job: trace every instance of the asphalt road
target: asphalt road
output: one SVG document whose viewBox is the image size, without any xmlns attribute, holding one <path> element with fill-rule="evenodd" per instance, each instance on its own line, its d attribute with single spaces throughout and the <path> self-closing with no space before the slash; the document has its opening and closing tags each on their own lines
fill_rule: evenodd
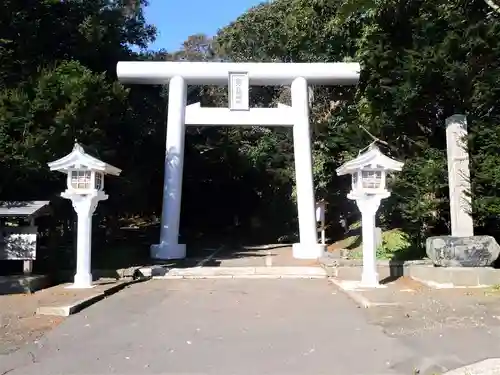
<svg viewBox="0 0 500 375">
<path fill-rule="evenodd" d="M 269 280 L 215 279 L 209 280 L 159 280 L 136 284 L 68 319 L 38 342 L 12 355 L 0 357 L 0 374 L 17 375 L 129 374 L 224 375 L 268 374 L 277 375 L 309 375 L 332 374 L 352 375 L 395 374 L 391 367 L 394 363 L 404 363 L 416 353 L 397 339 L 385 335 L 379 327 L 368 323 L 361 309 L 325 280 Z M 412 374 L 406 370 L 400 374 Z"/>
</svg>

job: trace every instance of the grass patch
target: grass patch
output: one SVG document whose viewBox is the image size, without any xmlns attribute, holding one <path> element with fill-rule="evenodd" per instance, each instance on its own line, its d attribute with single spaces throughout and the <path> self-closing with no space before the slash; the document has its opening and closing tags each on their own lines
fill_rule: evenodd
<svg viewBox="0 0 500 375">
<path fill-rule="evenodd" d="M 498 297 L 500 293 L 500 284 L 496 284 L 489 287 L 485 288 L 484 292 L 484 296 L 489 297 L 494 296 L 492 297 L 498 298 Z"/>
<path fill-rule="evenodd" d="M 338 248 L 352 250 L 352 253 L 361 249 L 361 236 L 359 235 L 351 235 L 341 240 L 336 242 L 336 247 Z"/>
<path fill-rule="evenodd" d="M 400 229 L 393 229 L 382 232 L 382 243 L 376 250 L 377 259 L 382 259 L 386 260 L 390 259 L 407 260 L 411 259 L 414 252 L 413 244 L 411 243 L 409 235 Z M 353 234 L 339 241 L 335 244 L 335 248 L 340 248 L 349 250 L 349 258 L 354 259 L 362 259 L 362 239 L 360 234 Z M 356 227 L 350 228 L 350 232 L 355 231 L 359 232 L 359 223 Z"/>
<path fill-rule="evenodd" d="M 496 284 L 498 285 L 494 285 L 490 287 L 490 292 L 495 293 L 500 293 L 500 284 Z"/>
<path fill-rule="evenodd" d="M 398 258 L 402 254 L 408 253 L 412 247 L 408 234 L 404 232 L 400 229 L 391 229 L 393 230 L 386 231 L 382 233 L 382 243 L 377 249 L 377 258 L 382 259 L 389 259 Z"/>
</svg>

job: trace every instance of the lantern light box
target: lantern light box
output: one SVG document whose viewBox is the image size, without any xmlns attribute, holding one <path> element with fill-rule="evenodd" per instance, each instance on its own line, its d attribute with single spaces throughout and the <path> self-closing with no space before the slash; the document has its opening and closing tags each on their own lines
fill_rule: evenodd
<svg viewBox="0 0 500 375">
<path fill-rule="evenodd" d="M 383 154 L 376 145 L 371 144 L 366 152 L 362 153 L 356 158 L 346 163 L 336 170 L 339 176 L 349 174 L 352 176 L 352 189 L 350 194 L 354 196 L 366 194 L 375 195 L 380 194 L 384 195 L 387 191 L 387 173 L 394 171 L 402 171 L 403 163 L 390 158 Z"/>
</svg>

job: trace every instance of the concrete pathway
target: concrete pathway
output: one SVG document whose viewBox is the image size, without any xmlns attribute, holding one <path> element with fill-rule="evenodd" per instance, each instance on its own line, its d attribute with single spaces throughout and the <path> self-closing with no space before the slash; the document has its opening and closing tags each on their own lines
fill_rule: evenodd
<svg viewBox="0 0 500 375">
<path fill-rule="evenodd" d="M 215 279 L 181 280 L 155 280 L 134 285 L 67 320 L 36 344 L 12 355 L 0 357 L 0 374 L 18 375 L 129 374 L 242 375 L 246 374 L 303 375 L 337 374 L 348 375 L 396 374 L 390 368 L 393 363 L 403 363 L 414 354 L 398 341 L 383 334 L 380 328 L 367 323 L 362 311 L 344 294 L 335 290 L 326 280 L 280 279 L 276 280 Z M 405 369 L 399 374 L 412 374 L 411 369 Z"/>
<path fill-rule="evenodd" d="M 210 256 L 208 261 L 204 263 L 204 266 L 239 267 L 284 267 L 300 267 L 321 266 L 317 260 L 297 259 L 293 257 L 293 251 L 291 246 L 277 245 L 270 245 L 266 246 L 249 247 L 233 248 L 225 248 L 220 251 L 216 252 Z"/>
</svg>

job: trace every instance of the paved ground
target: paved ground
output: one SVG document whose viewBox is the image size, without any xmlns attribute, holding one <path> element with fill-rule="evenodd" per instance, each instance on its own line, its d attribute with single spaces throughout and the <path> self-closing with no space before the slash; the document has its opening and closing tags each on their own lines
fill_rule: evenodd
<svg viewBox="0 0 500 375">
<path fill-rule="evenodd" d="M 420 375 L 433 375 L 490 357 L 500 356 L 500 289 L 478 289 L 434 290 L 410 280 L 402 278 L 383 289 L 366 293 L 369 299 L 400 303 L 397 305 L 359 309 L 344 293 L 339 291 L 326 280 L 247 280 L 243 279 L 157 280 L 136 284 L 66 320 L 34 316 L 28 310 L 29 296 L 10 296 L 13 303 L 8 306 L 0 302 L 0 321 L 6 328 L 4 336 L 0 335 L 0 375 L 113 374 L 229 374 L 309 374 L 389 374 L 414 375 L 418 369 Z M 57 324 L 61 324 L 41 339 L 42 334 Z M 20 306 L 26 306 L 25 314 L 20 310 Z"/>
<path fill-rule="evenodd" d="M 350 375 L 395 374 L 389 367 L 394 363 L 403 363 L 415 354 L 397 340 L 384 334 L 379 327 L 367 323 L 363 310 L 359 309 L 342 293 L 337 291 L 325 280 L 263 280 L 219 279 L 215 280 L 160 280 L 136 284 L 68 319 L 36 344 L 8 356 L 0 356 L 0 373 L 7 371 L 9 375 L 134 374 L 215 374 L 220 375 L 267 374 L 280 375 L 305 374 L 309 375 L 330 374 Z M 403 374 L 412 374 L 408 369 Z"/>
</svg>

